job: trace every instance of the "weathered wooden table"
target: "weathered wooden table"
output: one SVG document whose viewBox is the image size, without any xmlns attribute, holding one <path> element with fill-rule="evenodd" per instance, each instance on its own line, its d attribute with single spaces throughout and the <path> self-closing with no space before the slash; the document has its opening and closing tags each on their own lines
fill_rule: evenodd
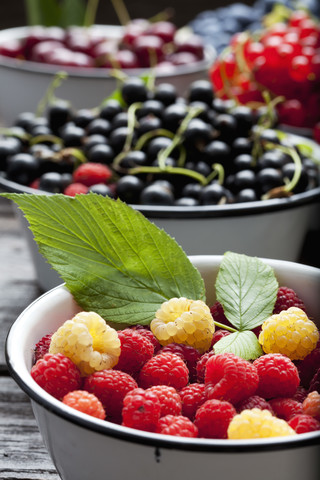
<svg viewBox="0 0 320 480">
<path fill-rule="evenodd" d="M 14 216 L 11 203 L 0 197 L 0 480 L 22 480 L 56 480 L 60 478 L 55 469 L 44 446 L 36 425 L 28 398 L 18 387 L 10 377 L 6 365 L 4 351 L 5 339 L 10 326 L 25 307 L 41 294 L 37 284 L 35 274 L 24 239 L 21 235 L 19 223 Z M 306 240 L 300 261 L 320 268 L 320 232 L 315 231 Z"/>
</svg>

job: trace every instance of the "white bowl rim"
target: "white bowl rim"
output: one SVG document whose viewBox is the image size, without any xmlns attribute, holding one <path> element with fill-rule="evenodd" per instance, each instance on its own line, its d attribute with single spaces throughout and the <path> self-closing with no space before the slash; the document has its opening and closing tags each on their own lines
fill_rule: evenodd
<svg viewBox="0 0 320 480">
<path fill-rule="evenodd" d="M 206 218 L 237 217 L 254 215 L 273 212 L 285 211 L 305 205 L 313 204 L 320 200 L 320 186 L 304 192 L 295 194 L 290 197 L 239 203 L 219 205 L 179 206 L 159 206 L 130 204 L 131 207 L 139 211 L 149 218 L 166 218 L 183 219 L 196 218 L 194 219 Z M 45 195 L 52 195 L 51 193 L 31 188 L 6 179 L 0 172 L 0 188 L 3 192 L 36 194 Z"/>
<path fill-rule="evenodd" d="M 58 71 L 65 70 L 70 78 L 99 78 L 103 79 L 114 78 L 109 75 L 113 69 L 105 68 L 84 68 L 64 66 L 57 65 L 43 64 L 39 62 L 20 60 L 0 55 L 0 68 L 4 68 L 17 70 L 32 73 L 39 75 L 53 75 Z M 198 61 L 188 65 L 177 66 L 167 71 L 160 70 L 156 72 L 157 79 L 162 79 L 187 75 L 208 69 L 213 61 L 216 55 L 215 49 L 210 45 L 204 45 L 204 59 Z M 32 27 L 25 26 L 5 29 L 0 31 L 0 42 L 4 40 L 9 34 L 9 38 L 16 38 L 23 37 Z M 123 27 L 115 25 L 95 25 L 90 28 L 97 33 L 103 32 L 103 29 L 107 29 L 115 36 L 111 38 L 119 37 Z M 139 76 L 145 74 L 151 70 L 147 68 L 138 68 L 134 69 L 122 69 L 126 74 L 132 76 Z"/>
<path fill-rule="evenodd" d="M 10 345 L 13 341 L 12 336 L 23 320 L 24 315 L 30 311 L 38 302 L 46 301 L 46 297 L 64 292 L 67 296 L 71 295 L 63 283 L 45 293 L 33 301 L 19 316 L 11 326 L 7 335 L 5 346 L 5 355 L 10 375 L 31 400 L 51 413 L 81 427 L 97 433 L 125 441 L 160 448 L 165 448 L 173 450 L 182 450 L 198 452 L 216 452 L 235 453 L 284 450 L 319 445 L 320 435 L 319 431 L 283 437 L 275 437 L 257 440 L 253 439 L 247 440 L 227 440 L 177 437 L 141 431 L 91 417 L 65 405 L 47 393 L 34 381 L 30 375 L 26 378 L 15 369 L 10 350 Z M 320 276 L 320 269 L 307 265 L 286 261 L 261 258 L 274 268 L 278 265 L 283 265 L 290 269 L 295 268 L 302 269 L 312 275 Z M 202 257 L 211 257 L 220 263 L 223 255 L 201 255 L 199 256 L 189 256 L 190 260 Z"/>
</svg>

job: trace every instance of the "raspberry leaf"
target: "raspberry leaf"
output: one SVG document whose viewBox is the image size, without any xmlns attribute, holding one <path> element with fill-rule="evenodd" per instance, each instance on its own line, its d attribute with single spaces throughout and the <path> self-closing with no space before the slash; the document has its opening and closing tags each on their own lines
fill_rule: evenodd
<svg viewBox="0 0 320 480">
<path fill-rule="evenodd" d="M 204 282 L 199 272 L 192 264 L 183 250 L 172 237 L 145 218 L 142 214 L 119 200 L 91 193 L 87 195 L 78 195 L 74 198 L 62 195 L 3 194 L 8 198 L 16 202 L 27 218 L 41 253 L 59 274 L 79 305 L 86 311 L 94 311 L 102 316 L 106 321 L 123 324 L 149 324 L 154 317 L 155 312 L 163 302 L 175 297 L 183 297 L 205 300 L 205 289 Z"/>
<path fill-rule="evenodd" d="M 242 254 L 238 254 L 231 252 L 227 252 L 224 256 L 220 266 L 216 282 L 216 293 L 217 299 L 222 305 L 226 316 L 230 323 L 239 331 L 250 330 L 260 325 L 272 314 L 276 298 L 278 287 L 278 283 L 272 268 L 257 257 L 250 257 Z"/>
<path fill-rule="evenodd" d="M 242 357 L 244 359 L 249 361 L 254 360 L 262 355 L 263 353 L 262 349 L 255 334 L 251 331 L 242 331 L 233 333 L 223 338 L 216 343 L 213 348 L 216 354 L 221 353 L 233 353 L 238 356 Z"/>
</svg>

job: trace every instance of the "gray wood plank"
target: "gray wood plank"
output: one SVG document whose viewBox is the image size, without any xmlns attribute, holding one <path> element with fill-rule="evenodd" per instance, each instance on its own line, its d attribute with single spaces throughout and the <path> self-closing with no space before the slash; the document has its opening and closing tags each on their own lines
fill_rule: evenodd
<svg viewBox="0 0 320 480">
<path fill-rule="evenodd" d="M 29 399 L 20 389 L 16 384 L 11 377 L 2 376 L 0 379 L 0 478 L 8 480 L 24 479 L 41 480 L 58 480 L 60 479 L 45 448 L 34 417 Z"/>
</svg>

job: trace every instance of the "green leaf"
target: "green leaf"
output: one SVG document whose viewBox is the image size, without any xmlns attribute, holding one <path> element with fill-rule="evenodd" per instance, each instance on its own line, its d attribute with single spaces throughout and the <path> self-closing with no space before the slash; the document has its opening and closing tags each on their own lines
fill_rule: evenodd
<svg viewBox="0 0 320 480">
<path fill-rule="evenodd" d="M 78 195 L 74 198 L 62 195 L 2 194 L 7 198 L 16 202 L 25 215 L 42 254 L 65 281 L 67 287 L 81 308 L 99 313 L 106 321 L 123 324 L 148 324 L 154 317 L 155 312 L 163 302 L 173 297 L 183 297 L 205 300 L 205 289 L 204 282 L 199 272 L 192 264 L 182 249 L 175 240 L 148 220 L 139 212 L 120 201 L 94 194 Z"/>
<path fill-rule="evenodd" d="M 216 293 L 217 299 L 222 305 L 227 318 L 239 331 L 250 330 L 262 324 L 272 313 L 276 298 L 278 287 L 278 283 L 272 268 L 256 257 L 251 257 L 244 255 L 231 252 L 227 252 L 224 257 L 221 263 L 216 282 Z"/>
<path fill-rule="evenodd" d="M 215 344 L 213 348 L 216 354 L 221 353 L 232 353 L 245 359 L 249 361 L 254 360 L 262 355 L 263 353 L 262 349 L 255 334 L 251 331 L 244 331 L 240 332 L 233 333 L 224 337 Z"/>
</svg>

